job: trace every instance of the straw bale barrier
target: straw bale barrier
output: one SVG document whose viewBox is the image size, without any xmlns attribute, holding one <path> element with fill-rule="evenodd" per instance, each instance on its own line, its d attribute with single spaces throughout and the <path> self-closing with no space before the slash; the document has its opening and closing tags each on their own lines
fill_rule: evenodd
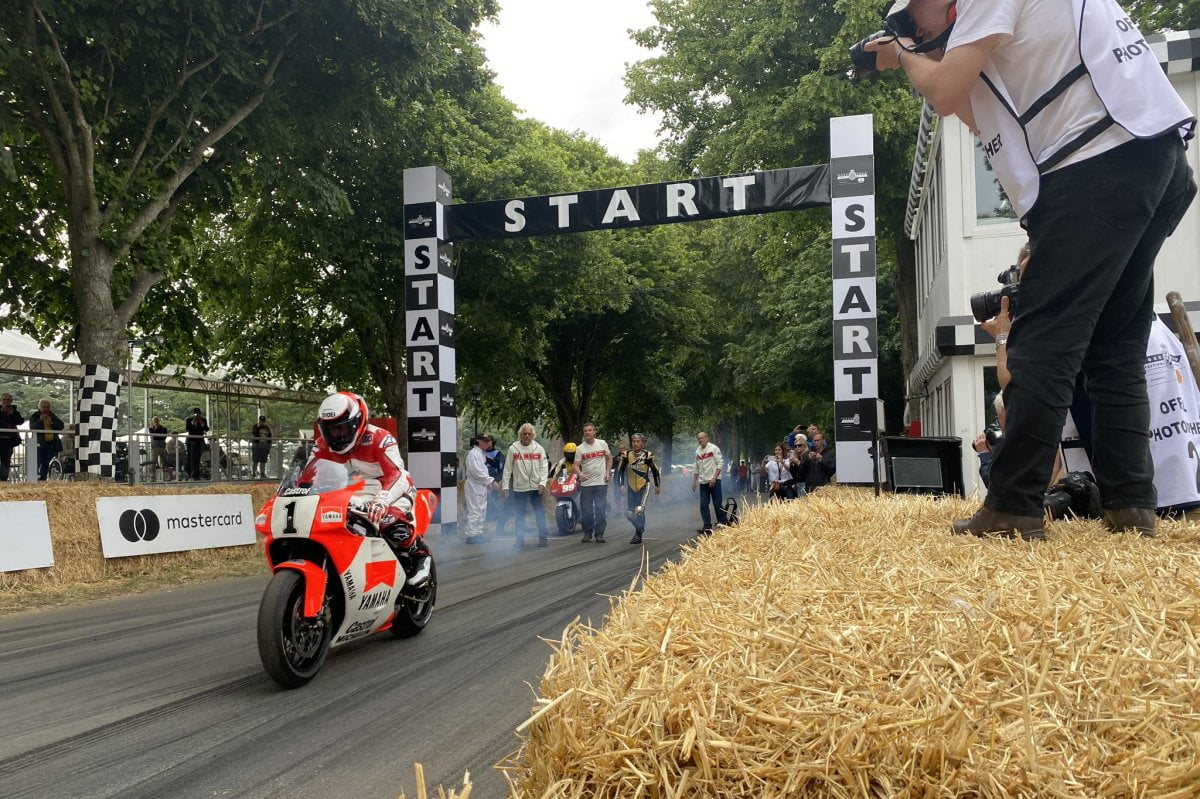
<svg viewBox="0 0 1200 799">
<path fill-rule="evenodd" d="M 1051 523 L 1044 544 L 950 536 L 948 524 L 977 506 L 967 501 L 888 496 L 877 500 L 867 491 L 837 487 L 782 506 L 748 509 L 741 526 L 698 541 L 682 558 L 617 598 L 602 629 L 570 624 L 551 655 L 521 749 L 502 764 L 514 797 L 1174 797 L 1200 797 L 1200 524 L 1161 522 L 1157 539 L 1105 533 L 1098 522 Z"/>
<path fill-rule="evenodd" d="M 267 484 L 242 485 L 132 486 L 101 482 L 43 482 L 34 484 L 0 484 L 0 501 L 46 501 L 54 558 L 53 567 L 0 574 L 0 591 L 11 592 L 61 589 L 168 570 L 181 571 L 201 566 L 219 573 L 223 562 L 240 562 L 250 558 L 262 559 L 265 571 L 265 561 L 257 547 L 245 546 L 107 559 L 102 555 L 95 499 L 102 497 L 188 494 L 192 493 L 251 494 L 253 507 L 258 508 L 274 493 L 275 486 Z"/>
</svg>

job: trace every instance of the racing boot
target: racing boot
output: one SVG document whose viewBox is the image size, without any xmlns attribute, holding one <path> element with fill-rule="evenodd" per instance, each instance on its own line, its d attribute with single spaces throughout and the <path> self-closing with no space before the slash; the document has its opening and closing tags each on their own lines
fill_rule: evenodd
<svg viewBox="0 0 1200 799">
<path fill-rule="evenodd" d="M 415 541 L 408 549 L 408 554 L 412 568 L 412 574 L 406 581 L 407 585 L 415 587 L 421 585 L 429 579 L 431 572 L 430 560 L 428 551 L 420 541 Z"/>
</svg>

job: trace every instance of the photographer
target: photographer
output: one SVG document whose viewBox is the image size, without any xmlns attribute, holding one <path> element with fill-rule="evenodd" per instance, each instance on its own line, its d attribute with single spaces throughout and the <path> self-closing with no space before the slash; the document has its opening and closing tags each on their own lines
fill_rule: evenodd
<svg viewBox="0 0 1200 799">
<path fill-rule="evenodd" d="M 953 533 L 1044 539 L 1042 501 L 1077 375 L 1082 371 L 1094 408 L 1094 467 L 1104 500 L 1107 527 L 1154 534 L 1156 500 L 1148 439 L 1149 411 L 1143 363 L 1153 310 L 1152 277 L 1155 257 L 1197 192 L 1183 147 L 1196 122 L 1147 48 L 1126 48 L 1141 36 L 1116 2 L 1072 0 L 1069 12 L 1062 2 L 1032 0 L 915 0 L 888 17 L 905 16 L 911 35 L 887 36 L 863 43 L 881 70 L 900 68 L 940 115 L 957 114 L 979 136 L 990 164 L 1030 235 L 1031 256 L 1021 284 L 1020 310 L 1004 343 L 1010 380 L 1004 391 L 1007 419 L 1004 441 L 994 452 L 989 490 L 983 507 L 973 517 L 953 523 Z"/>
</svg>

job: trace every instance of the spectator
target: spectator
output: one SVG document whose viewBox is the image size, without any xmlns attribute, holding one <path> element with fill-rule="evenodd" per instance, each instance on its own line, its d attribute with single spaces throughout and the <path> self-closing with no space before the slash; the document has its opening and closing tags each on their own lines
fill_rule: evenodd
<svg viewBox="0 0 1200 799">
<path fill-rule="evenodd" d="M 510 503 L 502 501 L 498 488 L 496 492 L 489 493 L 486 516 L 486 520 L 494 522 L 495 526 L 494 533 L 497 537 L 501 535 L 510 518 Z M 489 474 L 499 487 L 503 477 L 506 457 L 499 443 L 493 439 L 484 452 L 485 464 Z"/>
<path fill-rule="evenodd" d="M 774 449 L 774 453 L 766 462 L 767 477 L 769 485 L 769 498 L 782 501 L 791 497 L 791 486 L 794 482 L 788 467 L 788 459 L 785 453 L 785 448 L 783 444 L 777 444 Z"/>
<path fill-rule="evenodd" d="M 715 510 L 718 524 L 722 526 L 729 524 L 722 502 L 721 477 L 723 465 L 723 459 L 720 449 L 714 444 L 710 443 L 706 432 L 699 432 L 697 436 L 698 447 L 695 452 L 695 468 L 692 485 L 693 492 L 699 491 L 702 526 L 697 532 L 706 535 L 711 534 L 712 528 L 709 506 L 710 500 Z"/>
<path fill-rule="evenodd" d="M 793 481 L 789 487 L 790 498 L 799 498 L 805 496 L 807 492 L 806 484 L 801 474 L 810 449 L 806 438 L 802 435 L 797 437 L 795 445 L 789 453 L 787 460 L 787 467 Z"/>
<path fill-rule="evenodd" d="M 493 440 L 490 435 L 482 434 L 475 438 L 475 442 L 467 456 L 464 483 L 464 491 L 467 515 L 464 537 L 466 543 L 472 544 L 485 541 L 484 526 L 486 515 L 488 494 L 497 490 L 499 485 L 488 471 L 486 461 L 486 451 L 492 446 Z"/>
<path fill-rule="evenodd" d="M 51 462 L 57 454 L 61 452 L 63 448 L 58 431 L 63 430 L 65 426 L 62 420 L 53 413 L 51 404 L 48 399 L 43 399 L 39 402 L 37 415 L 30 416 L 29 429 L 33 431 L 41 431 L 36 435 L 37 449 L 37 466 L 38 480 L 43 481 L 47 479 Z"/>
<path fill-rule="evenodd" d="M 15 447 L 20 446 L 22 442 L 21 435 L 17 429 L 25 420 L 13 403 L 13 397 L 8 393 L 4 393 L 0 398 L 0 482 L 9 480 L 12 453 Z"/>
<path fill-rule="evenodd" d="M 188 478 L 192 480 L 199 480 L 201 476 L 201 459 L 206 447 L 206 441 L 205 436 L 209 430 L 208 424 L 199 407 L 194 407 L 192 416 L 187 419 L 185 425 L 187 436 L 187 468 Z"/>
<path fill-rule="evenodd" d="M 539 547 L 548 546 L 548 531 L 542 499 L 546 491 L 548 476 L 548 456 L 542 445 L 535 441 L 535 429 L 531 423 L 525 423 L 519 428 L 517 441 L 510 445 L 502 477 L 502 490 L 504 498 L 512 497 L 509 513 L 513 519 L 516 539 L 514 547 L 523 548 L 525 528 L 525 503 L 529 504 L 537 525 Z"/>
<path fill-rule="evenodd" d="M 807 452 L 798 472 L 798 482 L 803 482 L 805 493 L 812 493 L 817 489 L 830 483 L 836 471 L 835 464 L 835 456 L 832 450 L 827 447 L 824 434 L 819 431 L 814 434 L 812 448 Z"/>
<path fill-rule="evenodd" d="M 151 456 L 150 461 L 153 479 L 159 479 L 159 468 L 163 470 L 162 474 L 165 475 L 168 467 L 167 442 L 169 431 L 161 422 L 160 417 L 154 416 L 147 430 L 150 438 L 150 446 Z"/>
<path fill-rule="evenodd" d="M 652 477 L 656 496 L 661 493 L 660 471 L 652 452 L 644 448 L 644 435 L 635 432 L 631 437 L 631 449 L 623 452 L 616 470 L 616 481 L 619 492 L 626 494 L 627 516 L 634 528 L 634 535 L 629 544 L 638 544 L 642 542 L 645 526 L 645 507 Z"/>
<path fill-rule="evenodd" d="M 251 428 L 251 443 L 252 465 L 251 475 L 252 479 L 257 476 L 263 479 L 267 479 L 266 468 L 272 446 L 273 434 L 265 416 L 259 415 L 257 424 Z"/>
<path fill-rule="evenodd" d="M 806 428 L 801 424 L 797 424 L 791 432 L 786 436 L 786 449 L 789 450 L 795 446 L 796 439 L 803 436 L 803 432 Z"/>
<path fill-rule="evenodd" d="M 748 492 L 750 488 L 750 469 L 745 459 L 740 459 L 737 471 L 737 483 L 736 490 L 743 492 Z"/>
<path fill-rule="evenodd" d="M 822 432 L 821 428 L 815 423 L 811 423 L 807 426 L 806 431 L 805 444 L 807 448 L 811 449 L 816 435 Z"/>
<path fill-rule="evenodd" d="M 607 442 L 595 437 L 595 425 L 589 422 L 583 426 L 583 442 L 577 446 L 576 458 L 580 469 L 580 479 L 581 523 L 583 530 L 582 542 L 604 543 L 607 520 L 607 493 L 612 471 L 613 456 Z"/>
</svg>

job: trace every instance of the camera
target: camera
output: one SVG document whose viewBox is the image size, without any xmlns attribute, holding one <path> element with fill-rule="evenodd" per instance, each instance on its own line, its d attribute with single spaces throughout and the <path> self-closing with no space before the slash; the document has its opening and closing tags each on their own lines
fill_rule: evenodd
<svg viewBox="0 0 1200 799">
<path fill-rule="evenodd" d="M 908 3 L 902 2 L 899 9 L 891 10 L 896 4 L 892 4 L 885 11 L 883 30 L 866 37 L 851 47 L 850 56 L 853 66 L 852 77 L 878 72 L 876 53 L 865 50 L 864 46 L 871 41 L 886 37 L 904 37 L 917 40 L 916 25 L 906 7 Z"/>
<path fill-rule="evenodd" d="M 853 67 L 849 74 L 852 79 L 862 75 L 867 75 L 878 72 L 876 53 L 865 50 L 864 44 L 885 36 L 909 38 L 916 44 L 911 48 L 906 48 L 909 52 L 926 53 L 944 48 L 948 40 L 957 16 L 956 3 L 952 3 L 947 7 L 946 28 L 934 38 L 926 41 L 918 35 L 916 22 L 908 11 L 908 0 L 896 0 L 885 7 L 883 30 L 869 36 L 855 44 L 850 51 Z"/>
<path fill-rule="evenodd" d="M 1103 512 L 1100 501 L 1100 492 L 1092 474 L 1088 472 L 1069 472 L 1045 493 L 1043 506 L 1052 519 L 1062 519 L 1071 516 L 1079 518 L 1102 518 Z"/>
<path fill-rule="evenodd" d="M 1020 278 L 1020 269 L 1014 264 L 997 276 L 997 281 L 1001 284 L 1001 288 L 971 295 L 970 300 L 971 311 L 976 321 L 982 323 L 997 316 L 1001 309 L 1001 300 L 1004 296 L 1009 298 L 1009 313 L 1011 317 L 1016 317 L 1018 286 Z"/>
<path fill-rule="evenodd" d="M 996 421 L 986 427 L 984 431 L 985 436 L 989 449 L 994 449 L 1002 438 L 1004 433 Z"/>
</svg>

